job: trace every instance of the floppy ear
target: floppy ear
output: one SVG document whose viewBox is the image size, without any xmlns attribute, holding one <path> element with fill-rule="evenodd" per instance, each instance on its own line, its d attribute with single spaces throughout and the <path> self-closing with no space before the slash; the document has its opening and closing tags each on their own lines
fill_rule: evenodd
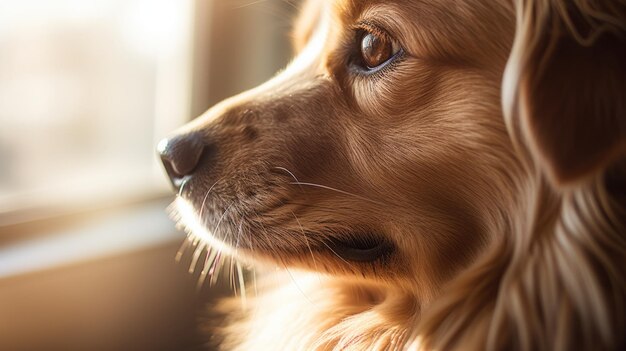
<svg viewBox="0 0 626 351">
<path fill-rule="evenodd" d="M 513 49 L 507 68 L 504 89 L 505 108 L 509 107 L 508 122 L 517 129 L 536 163 L 547 175 L 554 185 L 565 185 L 595 174 L 626 153 L 626 0 L 518 0 L 517 5 L 517 31 Z"/>
</svg>

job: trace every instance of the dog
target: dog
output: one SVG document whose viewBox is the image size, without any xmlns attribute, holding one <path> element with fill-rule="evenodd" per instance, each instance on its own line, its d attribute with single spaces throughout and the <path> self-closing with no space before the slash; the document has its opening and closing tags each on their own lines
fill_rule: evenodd
<svg viewBox="0 0 626 351">
<path fill-rule="evenodd" d="M 626 348 L 626 5 L 623 0 L 389 0 L 307 0 L 294 30 L 295 60 L 265 84 L 221 102 L 159 144 L 158 150 L 178 195 L 175 205 L 179 222 L 190 231 L 190 242 L 197 245 L 195 261 L 206 247 L 206 275 L 214 277 L 227 256 L 235 258 L 241 294 L 245 294 L 242 263 L 256 268 L 256 294 L 249 293 L 245 304 L 230 299 L 216 308 L 227 316 L 216 330 L 223 350 L 614 350 Z"/>
</svg>

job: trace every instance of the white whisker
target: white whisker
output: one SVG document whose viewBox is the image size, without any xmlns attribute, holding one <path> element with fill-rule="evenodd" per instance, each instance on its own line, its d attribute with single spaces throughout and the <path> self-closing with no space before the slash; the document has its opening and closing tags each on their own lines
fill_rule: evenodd
<svg viewBox="0 0 626 351">
<path fill-rule="evenodd" d="M 377 201 L 352 193 L 338 189 L 332 187 L 319 184 L 302 182 L 290 182 L 289 184 L 295 185 L 315 187 L 337 192 L 346 195 L 358 198 L 362 200 L 370 202 L 379 205 L 383 206 L 383 204 Z"/>
<path fill-rule="evenodd" d="M 236 236 L 235 249 L 235 257 L 237 253 L 238 252 L 240 240 L 242 236 L 242 227 L 245 220 L 245 219 L 242 215 L 242 217 L 239 224 Z"/>
<path fill-rule="evenodd" d="M 180 262 L 184 254 L 189 247 L 190 247 L 192 240 L 190 235 L 187 235 L 186 239 L 183 242 L 176 254 L 175 259 L 176 262 Z"/>
<path fill-rule="evenodd" d="M 275 169 L 281 170 L 289 174 L 295 181 L 299 183 L 300 182 L 294 174 L 286 168 L 284 167 L 272 167 Z"/>
<path fill-rule="evenodd" d="M 305 240 L 305 242 L 310 253 L 314 266 L 317 272 L 318 269 L 316 260 L 309 243 L 308 237 L 305 232 L 301 223 L 293 211 L 290 211 L 294 217 L 298 224 L 300 228 L 300 230 Z"/>
<path fill-rule="evenodd" d="M 241 267 L 241 263 L 237 262 L 237 271 L 239 274 L 239 289 L 241 292 L 241 302 L 243 305 L 245 309 L 246 306 L 246 285 L 245 280 L 243 274 L 243 268 Z"/>
<path fill-rule="evenodd" d="M 222 253 L 223 252 L 219 251 L 216 257 L 213 265 L 209 272 L 209 276 L 211 277 L 210 284 L 212 287 L 216 283 L 220 273 L 223 265 Z"/>
<path fill-rule="evenodd" d="M 243 274 L 243 270 L 241 265 L 240 262 L 237 262 L 236 265 L 237 270 L 240 289 L 240 294 L 242 305 L 244 309 L 247 307 L 246 292 L 244 275 Z"/>
<path fill-rule="evenodd" d="M 202 270 L 197 284 L 196 288 L 199 292 L 204 284 L 204 283 L 208 274 L 209 265 L 210 259 L 211 261 L 211 256 L 215 257 L 214 256 L 215 249 L 213 249 L 209 246 L 208 248 L 207 246 L 207 253 L 204 262 Z"/>
<path fill-rule="evenodd" d="M 216 185 L 222 178 L 220 178 L 210 187 L 205 195 L 201 204 L 201 206 L 198 217 L 201 219 L 202 219 L 203 210 L 205 206 L 206 201 L 208 197 L 212 190 Z"/>
<path fill-rule="evenodd" d="M 256 272 L 253 268 L 252 272 L 253 276 L 253 280 L 254 290 L 255 296 L 258 296 L 257 280 L 256 277 Z"/>
<path fill-rule="evenodd" d="M 226 214 L 230 209 L 233 205 L 232 203 L 228 208 L 225 209 L 225 210 L 220 217 L 220 218 L 213 231 L 213 233 L 217 233 L 217 231 L 220 225 Z"/>
<path fill-rule="evenodd" d="M 343 258 L 331 248 L 328 244 L 323 241 L 322 240 L 322 244 L 326 246 L 333 254 L 344 262 L 349 266 L 352 268 L 354 268 L 352 264 L 347 261 Z"/>
<path fill-rule="evenodd" d="M 192 259 L 188 272 L 192 275 L 195 271 L 199 258 L 204 250 L 205 246 L 204 242 L 203 244 L 198 245 L 195 250 Z"/>
<path fill-rule="evenodd" d="M 235 10 L 236 10 L 244 8 L 255 5 L 261 3 L 268 1 L 266 0 L 255 0 L 257 1 L 252 1 L 248 3 L 246 3 L 242 5 L 234 6 L 230 9 Z"/>
<path fill-rule="evenodd" d="M 238 295 L 237 287 L 235 283 L 236 283 L 236 279 L 235 275 L 236 273 L 234 269 L 234 260 L 231 256 L 230 258 L 229 273 L 229 281 L 231 289 L 235 290 L 234 291 L 235 296 Z"/>
<path fill-rule="evenodd" d="M 285 264 L 283 262 L 283 266 L 286 271 L 287 271 L 293 282 L 296 287 L 309 302 L 312 303 L 310 299 L 304 292 L 297 283 L 293 276 Z M 266 230 L 262 223 L 259 222 L 260 225 L 262 229 L 263 235 L 264 235 L 266 239 L 266 243 L 270 246 L 270 251 L 274 251 L 272 247 L 272 243 Z M 255 212 L 257 215 L 258 217 L 258 213 Z"/>
<path fill-rule="evenodd" d="M 263 234 L 265 238 L 265 242 L 269 247 L 270 250 L 268 251 L 275 251 L 272 246 L 272 241 L 265 227 L 262 222 L 258 222 L 258 223 L 261 227 L 262 233 Z M 259 217 L 261 216 L 255 211 L 256 216 Z"/>
<path fill-rule="evenodd" d="M 183 196 L 182 195 L 183 190 L 185 186 L 190 178 L 185 178 L 182 182 L 181 187 L 180 187 L 178 192 L 177 195 L 179 197 Z"/>
<path fill-rule="evenodd" d="M 283 266 L 287 272 L 291 279 L 294 285 L 309 303 L 313 304 L 313 302 L 308 296 L 301 288 L 293 276 L 290 270 L 283 264 Z"/>
</svg>

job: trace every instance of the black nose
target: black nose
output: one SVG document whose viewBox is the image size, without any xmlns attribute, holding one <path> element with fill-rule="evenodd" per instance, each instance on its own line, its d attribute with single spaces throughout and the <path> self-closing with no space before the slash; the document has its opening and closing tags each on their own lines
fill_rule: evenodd
<svg viewBox="0 0 626 351">
<path fill-rule="evenodd" d="M 157 150 L 161 158 L 163 164 L 173 185 L 177 190 L 181 185 L 185 177 L 191 175 L 197 167 L 205 148 L 205 144 L 201 135 L 197 133 L 190 133 L 175 136 L 171 138 L 161 140 L 158 145 Z"/>
</svg>

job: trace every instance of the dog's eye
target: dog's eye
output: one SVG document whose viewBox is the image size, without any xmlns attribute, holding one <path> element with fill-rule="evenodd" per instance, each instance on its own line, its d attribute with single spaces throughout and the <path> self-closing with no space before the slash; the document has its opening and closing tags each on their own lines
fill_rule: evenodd
<svg viewBox="0 0 626 351">
<path fill-rule="evenodd" d="M 363 66 L 368 70 L 376 70 L 392 60 L 401 50 L 400 45 L 383 33 L 379 33 L 376 31 L 366 29 L 361 31 L 359 36 L 360 56 Z"/>
</svg>

